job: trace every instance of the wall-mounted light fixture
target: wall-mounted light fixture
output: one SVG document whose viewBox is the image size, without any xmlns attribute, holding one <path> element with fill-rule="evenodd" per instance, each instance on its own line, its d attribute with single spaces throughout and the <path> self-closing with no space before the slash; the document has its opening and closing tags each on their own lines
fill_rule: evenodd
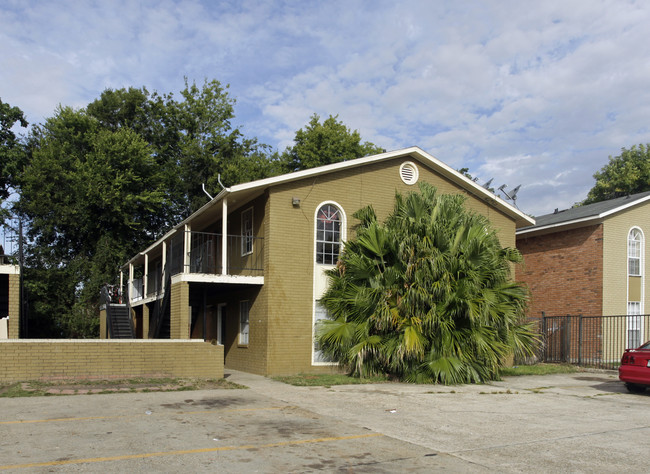
<svg viewBox="0 0 650 474">
<path fill-rule="evenodd" d="M 292 203 L 293 207 L 300 207 L 300 198 L 296 197 L 292 197 Z"/>
</svg>

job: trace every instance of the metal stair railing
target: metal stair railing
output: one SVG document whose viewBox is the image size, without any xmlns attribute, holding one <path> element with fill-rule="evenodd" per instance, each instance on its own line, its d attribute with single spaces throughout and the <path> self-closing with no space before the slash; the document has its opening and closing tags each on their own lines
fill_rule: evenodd
<svg viewBox="0 0 650 474">
<path fill-rule="evenodd" d="M 134 338 L 135 333 L 132 320 L 130 316 L 130 309 L 128 305 L 119 303 L 119 296 L 112 285 L 106 285 L 101 289 L 100 296 L 100 304 L 105 305 L 107 322 L 107 327 L 110 338 Z"/>
<path fill-rule="evenodd" d="M 162 298 L 156 298 L 152 315 L 151 315 L 150 320 L 148 337 L 151 339 L 168 338 L 170 335 L 162 333 L 167 319 L 169 319 L 168 310 L 170 300 L 171 286 L 171 276 L 166 267 L 164 268 L 163 273 L 164 282 Z M 161 295 L 159 291 L 157 295 Z"/>
</svg>

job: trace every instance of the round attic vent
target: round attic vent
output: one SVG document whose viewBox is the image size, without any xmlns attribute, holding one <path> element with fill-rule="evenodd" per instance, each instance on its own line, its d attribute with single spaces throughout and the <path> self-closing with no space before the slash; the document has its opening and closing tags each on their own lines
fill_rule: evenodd
<svg viewBox="0 0 650 474">
<path fill-rule="evenodd" d="M 400 167 L 399 173 L 402 180 L 405 184 L 410 185 L 417 183 L 419 174 L 418 169 L 414 163 L 410 162 L 404 162 Z"/>
</svg>

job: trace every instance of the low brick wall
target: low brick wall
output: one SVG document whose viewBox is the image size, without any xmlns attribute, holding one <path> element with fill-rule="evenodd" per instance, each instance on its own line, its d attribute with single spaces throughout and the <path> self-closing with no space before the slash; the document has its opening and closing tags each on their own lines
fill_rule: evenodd
<svg viewBox="0 0 650 474">
<path fill-rule="evenodd" d="M 30 340 L 10 339 L 0 341 L 0 381 L 5 382 L 36 380 L 79 379 L 108 379 L 140 377 L 182 377 L 208 379 L 219 379 L 224 377 L 224 357 L 223 346 L 195 340 L 76 340 L 34 339 Z"/>
</svg>

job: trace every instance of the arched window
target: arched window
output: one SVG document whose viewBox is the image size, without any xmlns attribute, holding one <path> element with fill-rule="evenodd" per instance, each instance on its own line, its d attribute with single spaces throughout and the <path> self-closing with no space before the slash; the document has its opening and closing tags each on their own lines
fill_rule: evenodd
<svg viewBox="0 0 650 474">
<path fill-rule="evenodd" d="M 339 255 L 341 243 L 341 233 L 342 217 L 340 209 L 332 204 L 325 204 L 319 208 L 316 218 L 316 264 L 333 265 L 337 262 Z"/>
<path fill-rule="evenodd" d="M 642 238 L 641 230 L 634 228 L 630 230 L 628 237 L 628 276 L 641 276 L 641 260 Z"/>
<path fill-rule="evenodd" d="M 643 261 L 644 257 L 643 252 L 644 245 L 643 238 L 643 234 L 639 228 L 633 228 L 628 232 L 627 253 L 628 280 L 627 311 L 627 348 L 636 348 L 643 342 L 641 337 L 644 331 L 643 317 L 641 316 L 643 308 Z"/>
</svg>

